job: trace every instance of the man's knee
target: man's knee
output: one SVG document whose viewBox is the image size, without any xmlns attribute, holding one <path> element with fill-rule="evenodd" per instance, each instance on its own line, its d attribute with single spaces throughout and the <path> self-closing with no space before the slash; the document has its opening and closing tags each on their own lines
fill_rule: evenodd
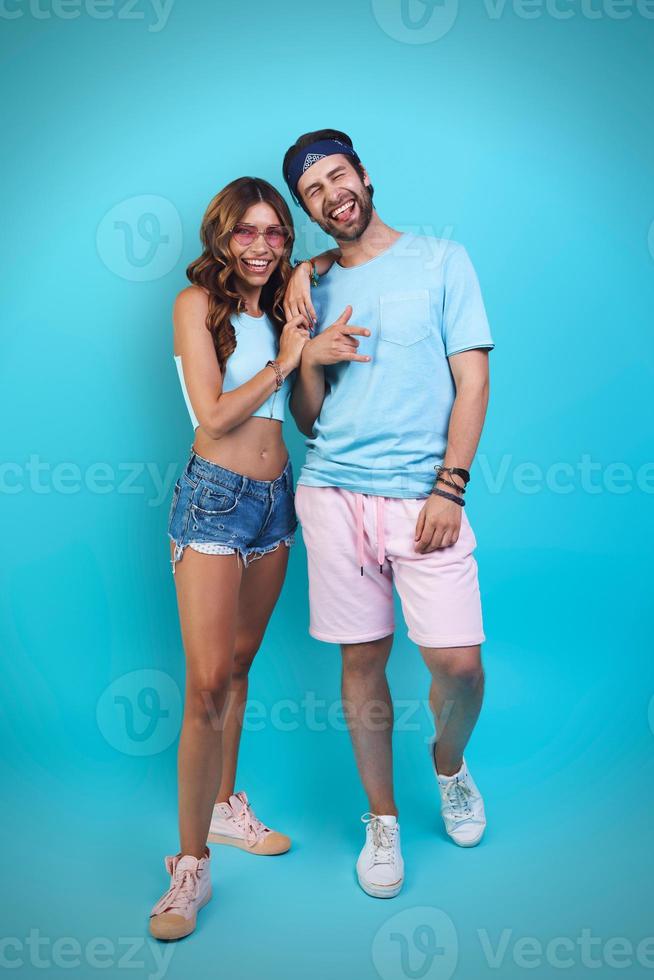
<svg viewBox="0 0 654 980">
<path fill-rule="evenodd" d="M 476 688 L 483 680 L 484 672 L 481 660 L 481 650 L 480 646 L 461 648 L 444 648 L 425 652 L 425 660 L 435 676 L 448 680 L 466 688 Z"/>
<path fill-rule="evenodd" d="M 389 635 L 380 639 L 358 644 L 344 644 L 341 647 L 343 672 L 348 677 L 364 677 L 379 672 L 383 673 L 391 650 L 393 636 Z"/>
</svg>

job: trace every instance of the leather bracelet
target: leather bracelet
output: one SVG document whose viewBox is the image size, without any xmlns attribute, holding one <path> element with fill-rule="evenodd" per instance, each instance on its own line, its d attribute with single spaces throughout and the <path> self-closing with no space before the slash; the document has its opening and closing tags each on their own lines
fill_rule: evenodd
<svg viewBox="0 0 654 980">
<path fill-rule="evenodd" d="M 453 481 L 448 480 L 441 476 L 436 476 L 436 482 L 440 482 L 458 491 L 462 494 L 465 494 L 466 490 L 465 486 L 461 486 L 457 484 Z"/>
<path fill-rule="evenodd" d="M 447 467 L 442 465 L 438 465 L 433 468 L 437 471 L 437 477 L 443 473 L 449 473 L 450 477 L 459 476 L 463 481 L 465 487 L 470 480 L 470 473 L 466 469 L 457 467 Z"/>
<path fill-rule="evenodd" d="M 465 506 L 465 501 L 454 494 L 435 488 L 429 493 L 441 496 L 456 503 L 458 505 L 462 507 Z"/>
<path fill-rule="evenodd" d="M 284 382 L 284 377 L 283 373 L 279 364 L 276 360 L 269 360 L 266 362 L 266 366 L 272 366 L 275 372 L 276 378 L 276 384 L 275 391 L 277 391 L 283 386 Z"/>
<path fill-rule="evenodd" d="M 466 485 L 470 480 L 470 475 L 469 471 L 461 467 L 447 467 L 443 465 L 433 467 L 440 472 L 449 472 L 451 476 L 460 476 Z"/>
</svg>

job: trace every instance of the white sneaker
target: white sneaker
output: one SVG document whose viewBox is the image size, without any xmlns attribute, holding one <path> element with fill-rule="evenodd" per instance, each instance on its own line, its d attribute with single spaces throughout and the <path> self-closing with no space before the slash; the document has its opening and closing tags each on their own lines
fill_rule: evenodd
<svg viewBox="0 0 654 980">
<path fill-rule="evenodd" d="M 205 857 L 198 859 L 192 855 L 170 855 L 165 857 L 165 867 L 171 877 L 169 888 L 154 906 L 150 914 L 150 932 L 157 939 L 171 941 L 180 939 L 190 934 L 196 928 L 197 912 L 212 898 L 210 863 L 210 851 L 206 848 Z"/>
<path fill-rule="evenodd" d="M 356 867 L 357 875 L 360 886 L 369 895 L 380 898 L 390 898 L 396 896 L 401 890 L 404 879 L 404 864 L 400 848 L 400 828 L 395 816 L 366 813 L 360 818 L 366 825 L 366 842 L 359 856 Z"/>
<path fill-rule="evenodd" d="M 460 771 L 450 776 L 440 775 L 437 770 L 435 758 L 436 744 L 436 736 L 432 737 L 429 745 L 430 757 L 439 788 L 441 799 L 441 811 L 447 833 L 456 844 L 463 847 L 472 847 L 480 842 L 486 826 L 486 820 L 483 799 L 463 759 Z"/>
<path fill-rule="evenodd" d="M 229 802 L 214 805 L 208 838 L 208 842 L 234 846 L 258 855 L 270 856 L 282 854 L 289 850 L 291 846 L 290 838 L 279 832 L 270 829 L 257 818 L 252 809 L 245 792 L 239 792 L 229 797 Z"/>
</svg>

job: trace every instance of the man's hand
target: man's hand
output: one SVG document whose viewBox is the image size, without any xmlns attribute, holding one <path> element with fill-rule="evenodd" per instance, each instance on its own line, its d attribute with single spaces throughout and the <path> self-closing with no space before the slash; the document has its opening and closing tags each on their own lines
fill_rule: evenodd
<svg viewBox="0 0 654 980">
<path fill-rule="evenodd" d="M 369 362 L 372 357 L 356 354 L 359 343 L 353 335 L 370 336 L 370 330 L 348 324 L 349 318 L 352 314 L 352 307 L 348 306 L 334 323 L 308 342 L 303 349 L 303 359 L 307 358 L 312 365 L 327 365 L 347 361 Z"/>
<path fill-rule="evenodd" d="M 432 493 L 426 501 L 418 516 L 415 535 L 415 550 L 420 553 L 428 553 L 454 544 L 458 539 L 461 523 L 461 506 L 438 495 Z"/>
</svg>

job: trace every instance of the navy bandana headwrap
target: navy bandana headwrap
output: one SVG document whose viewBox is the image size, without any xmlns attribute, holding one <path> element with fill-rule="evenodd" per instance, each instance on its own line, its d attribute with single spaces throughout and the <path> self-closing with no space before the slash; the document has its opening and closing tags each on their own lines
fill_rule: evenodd
<svg viewBox="0 0 654 980">
<path fill-rule="evenodd" d="M 359 157 L 352 147 L 336 139 L 326 139 L 317 141 L 308 145 L 296 153 L 289 162 L 284 177 L 294 199 L 298 204 L 297 185 L 300 178 L 307 169 L 324 157 L 335 154 L 343 154 L 353 157 L 355 161 L 359 162 Z"/>
</svg>

